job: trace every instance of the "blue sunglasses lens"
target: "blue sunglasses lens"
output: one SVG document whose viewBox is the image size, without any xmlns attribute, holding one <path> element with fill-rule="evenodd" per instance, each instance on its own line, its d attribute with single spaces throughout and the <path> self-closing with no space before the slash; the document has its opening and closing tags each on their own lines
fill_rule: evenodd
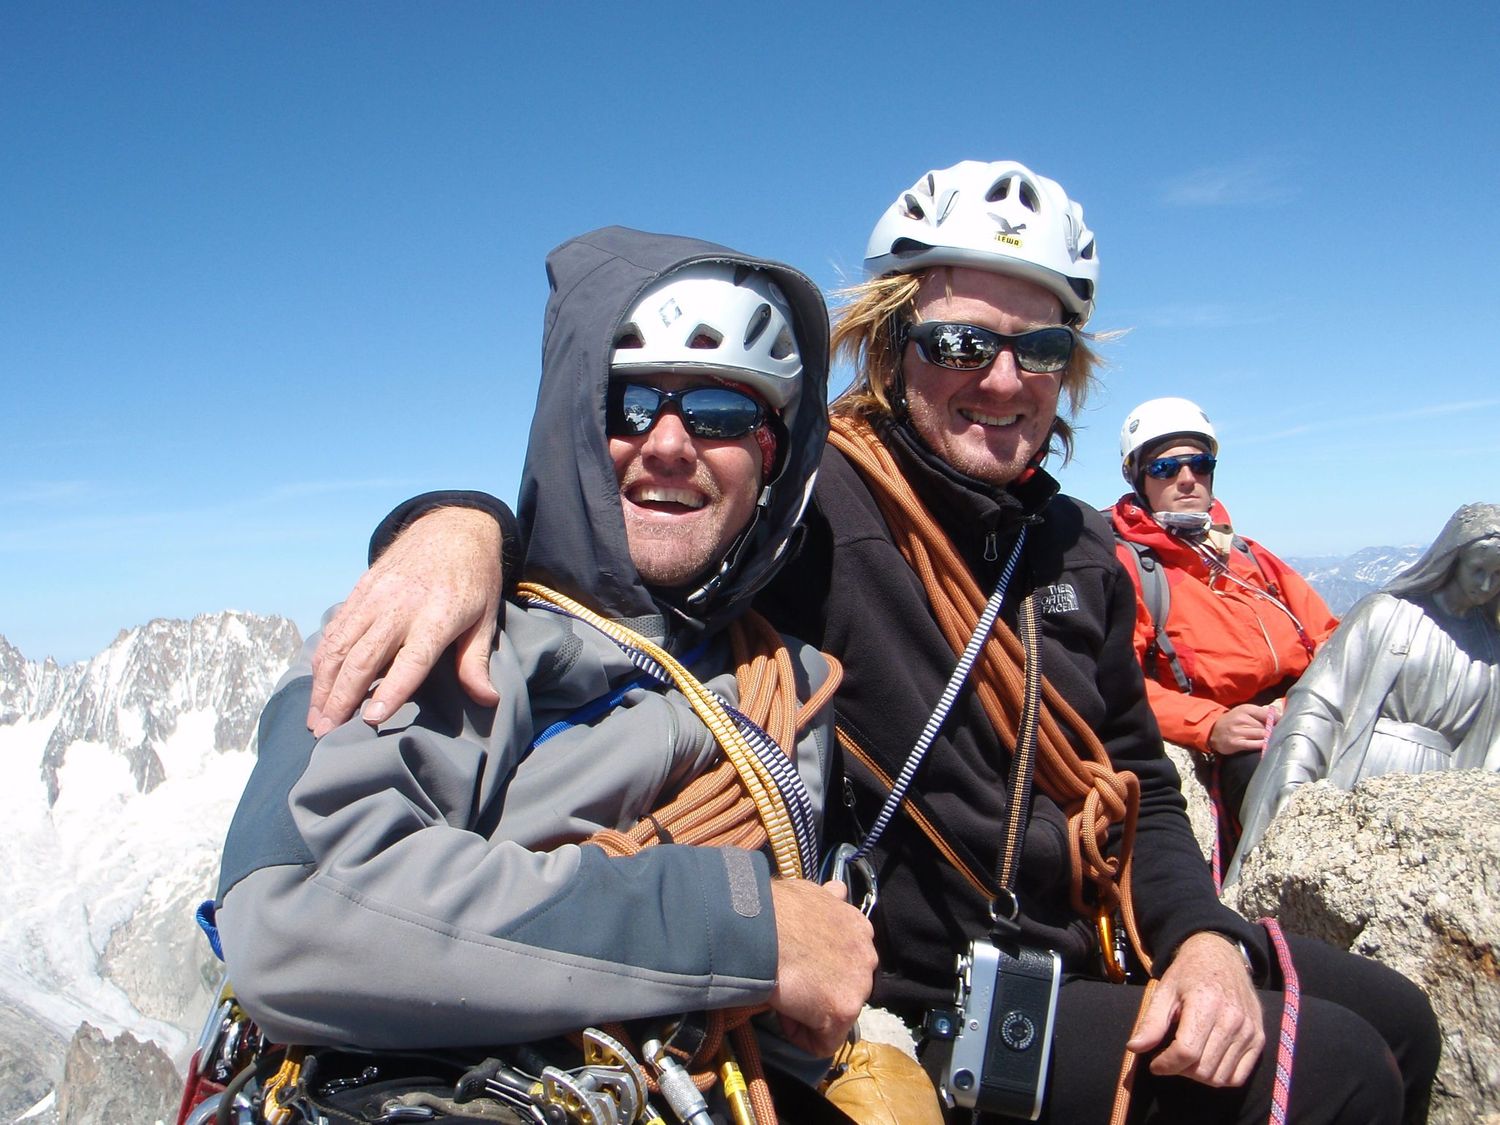
<svg viewBox="0 0 1500 1125">
<path fill-rule="evenodd" d="M 1146 465 L 1145 472 L 1154 479 L 1171 479 L 1176 477 L 1184 465 L 1190 468 L 1196 475 L 1203 476 L 1211 474 L 1215 471 L 1217 461 L 1215 457 L 1207 453 L 1199 453 L 1188 456 L 1172 456 L 1155 459 Z"/>
</svg>

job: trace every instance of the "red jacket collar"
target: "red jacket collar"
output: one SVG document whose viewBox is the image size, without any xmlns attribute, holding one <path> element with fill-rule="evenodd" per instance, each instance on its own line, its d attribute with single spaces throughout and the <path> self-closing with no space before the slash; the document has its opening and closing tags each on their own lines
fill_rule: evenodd
<svg viewBox="0 0 1500 1125">
<path fill-rule="evenodd" d="M 1110 512 L 1111 521 L 1117 534 L 1123 538 L 1149 547 L 1164 556 L 1178 552 L 1191 553 L 1188 545 L 1157 523 L 1153 515 L 1141 504 L 1138 496 L 1133 491 L 1120 497 Z M 1212 523 L 1229 526 L 1231 522 L 1227 510 L 1216 498 L 1209 509 Z"/>
</svg>

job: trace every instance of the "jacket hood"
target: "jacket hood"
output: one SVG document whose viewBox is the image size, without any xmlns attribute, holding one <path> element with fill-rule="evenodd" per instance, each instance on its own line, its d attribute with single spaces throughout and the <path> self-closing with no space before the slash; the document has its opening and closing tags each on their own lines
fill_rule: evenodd
<svg viewBox="0 0 1500 1125">
<path fill-rule="evenodd" d="M 594 609 L 618 620 L 667 616 L 672 648 L 702 631 L 716 629 L 747 608 L 751 597 L 771 578 L 794 547 L 827 434 L 828 318 L 821 292 L 806 276 L 790 267 L 695 239 L 608 227 L 569 240 L 553 250 L 546 261 L 550 292 L 544 322 L 542 374 L 521 483 L 518 516 L 528 540 L 527 576 L 588 602 Z M 642 290 L 673 269 L 704 260 L 744 264 L 766 271 L 778 284 L 793 310 L 803 370 L 793 418 L 785 462 L 744 541 L 731 549 L 732 563 L 716 576 L 712 570 L 690 590 L 656 591 L 645 586 L 630 558 L 618 486 L 604 427 L 611 354 L 617 332 Z"/>
</svg>

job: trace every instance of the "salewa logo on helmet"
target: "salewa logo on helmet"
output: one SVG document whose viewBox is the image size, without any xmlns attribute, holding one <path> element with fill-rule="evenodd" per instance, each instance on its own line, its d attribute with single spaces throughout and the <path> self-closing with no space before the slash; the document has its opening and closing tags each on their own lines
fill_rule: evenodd
<svg viewBox="0 0 1500 1125">
<path fill-rule="evenodd" d="M 1000 229 L 995 235 L 996 240 L 1005 244 L 1018 248 L 1022 246 L 1024 241 L 1018 235 L 1028 227 L 1025 222 L 1013 227 L 1003 216 L 993 213 L 988 213 L 989 217 L 999 225 Z"/>
<path fill-rule="evenodd" d="M 1041 611 L 1046 614 L 1057 614 L 1078 612 L 1080 608 L 1078 596 L 1074 587 L 1069 583 L 1061 583 L 1039 588 L 1037 592 Z"/>
</svg>

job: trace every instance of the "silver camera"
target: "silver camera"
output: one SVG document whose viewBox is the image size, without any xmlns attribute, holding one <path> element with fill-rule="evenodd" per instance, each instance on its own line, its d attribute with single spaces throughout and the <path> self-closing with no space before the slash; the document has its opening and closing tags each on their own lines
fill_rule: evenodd
<svg viewBox="0 0 1500 1125">
<path fill-rule="evenodd" d="M 943 1091 L 950 1103 L 984 1112 L 1035 1121 L 1042 1111 L 1061 974 L 1061 959 L 1055 951 L 977 939 L 957 959 L 956 1007 L 952 1053 L 943 1078 Z"/>
</svg>

